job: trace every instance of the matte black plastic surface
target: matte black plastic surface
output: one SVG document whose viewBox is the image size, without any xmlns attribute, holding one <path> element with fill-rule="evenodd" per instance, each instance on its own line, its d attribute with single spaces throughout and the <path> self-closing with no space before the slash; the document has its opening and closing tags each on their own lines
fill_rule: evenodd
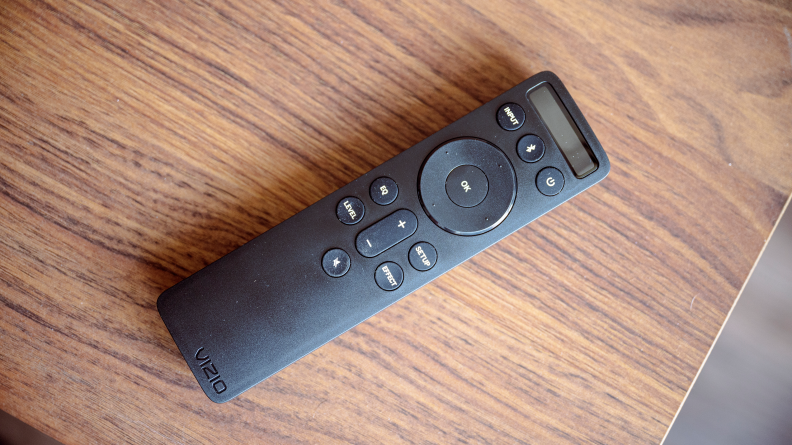
<svg viewBox="0 0 792 445">
<path fill-rule="evenodd" d="M 604 178 L 611 168 L 606 154 L 562 83 L 552 72 L 539 73 L 256 238 L 164 292 L 157 301 L 160 314 L 201 387 L 212 401 L 224 403 L 429 282 Z M 419 173 L 429 154 L 445 143 L 458 138 L 477 138 L 496 147 L 507 157 L 516 176 L 516 192 L 512 207 L 500 224 L 483 234 L 472 236 L 459 236 L 442 229 L 429 218 L 420 201 L 418 190 Z M 598 169 L 582 179 L 577 179 L 527 98 L 527 91 L 543 82 L 550 82 L 597 159 Z M 367 259 L 358 252 L 355 243 L 359 232 L 399 209 L 409 209 L 418 220 L 416 233 L 376 256 Z M 352 259 L 349 271 L 339 279 L 329 276 L 322 268 L 323 254 L 334 248 L 344 249 Z M 557 168 L 566 179 L 562 192 L 546 197 L 536 189 L 537 173 L 549 166 Z M 399 185 L 398 197 L 392 204 L 382 206 L 373 203 L 369 187 L 378 177 L 389 177 Z M 535 134 L 545 142 L 545 153 L 537 163 L 525 163 L 517 155 L 517 141 L 527 134 Z M 437 251 L 437 260 L 428 271 L 419 271 L 409 265 L 408 257 L 411 247 L 420 242 L 429 242 Z M 344 225 L 336 215 L 336 208 L 343 197 L 359 198 L 366 207 L 360 224 Z M 403 271 L 403 281 L 395 291 L 384 291 L 375 280 L 376 269 L 385 262 L 397 263 Z M 525 122 L 516 131 L 505 131 L 497 121 L 498 108 L 507 103 L 515 103 L 525 110 Z"/>
</svg>

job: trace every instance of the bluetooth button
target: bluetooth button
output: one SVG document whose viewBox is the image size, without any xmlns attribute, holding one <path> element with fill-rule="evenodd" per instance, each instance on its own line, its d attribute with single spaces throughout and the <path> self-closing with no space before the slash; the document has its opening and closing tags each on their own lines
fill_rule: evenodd
<svg viewBox="0 0 792 445">
<path fill-rule="evenodd" d="M 517 155 L 525 162 L 530 163 L 534 163 L 540 160 L 543 156 L 545 152 L 545 145 L 541 138 L 535 135 L 528 135 L 521 137 L 517 144 Z"/>
</svg>

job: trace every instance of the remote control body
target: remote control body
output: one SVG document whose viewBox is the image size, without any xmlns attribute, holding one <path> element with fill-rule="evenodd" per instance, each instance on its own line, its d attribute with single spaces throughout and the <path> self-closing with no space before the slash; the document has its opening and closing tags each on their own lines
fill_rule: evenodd
<svg viewBox="0 0 792 445">
<path fill-rule="evenodd" d="M 608 158 L 568 91 L 553 73 L 545 72 L 535 75 L 213 263 L 162 293 L 157 309 L 204 392 L 212 401 L 222 403 L 231 399 L 426 284 L 604 178 L 610 170 Z"/>
</svg>

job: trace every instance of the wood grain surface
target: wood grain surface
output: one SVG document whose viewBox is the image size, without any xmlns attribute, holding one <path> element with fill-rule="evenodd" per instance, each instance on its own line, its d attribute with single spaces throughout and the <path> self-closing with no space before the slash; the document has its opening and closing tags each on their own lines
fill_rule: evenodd
<svg viewBox="0 0 792 445">
<path fill-rule="evenodd" d="M 792 8 L 786 0 L 689 2 L 682 0 L 587 2 L 568 0 L 336 2 L 233 0 L 95 1 L 5 0 L 0 9 L 0 408 L 67 444 L 110 443 L 659 443 L 757 258 L 792 189 Z M 227 404 L 215 405 L 203 395 L 158 315 L 154 302 L 162 291 L 542 69 L 560 75 L 609 154 L 614 169 L 605 181 Z"/>
</svg>

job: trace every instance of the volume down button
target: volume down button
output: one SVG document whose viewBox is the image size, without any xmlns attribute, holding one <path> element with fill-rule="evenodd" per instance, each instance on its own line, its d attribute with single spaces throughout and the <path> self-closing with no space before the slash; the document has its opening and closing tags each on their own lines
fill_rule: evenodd
<svg viewBox="0 0 792 445">
<path fill-rule="evenodd" d="M 378 255 L 412 235 L 417 229 L 418 224 L 416 216 L 410 211 L 405 209 L 401 209 L 382 219 L 359 233 L 356 240 L 356 245 L 357 249 L 362 256 L 371 258 Z"/>
</svg>

